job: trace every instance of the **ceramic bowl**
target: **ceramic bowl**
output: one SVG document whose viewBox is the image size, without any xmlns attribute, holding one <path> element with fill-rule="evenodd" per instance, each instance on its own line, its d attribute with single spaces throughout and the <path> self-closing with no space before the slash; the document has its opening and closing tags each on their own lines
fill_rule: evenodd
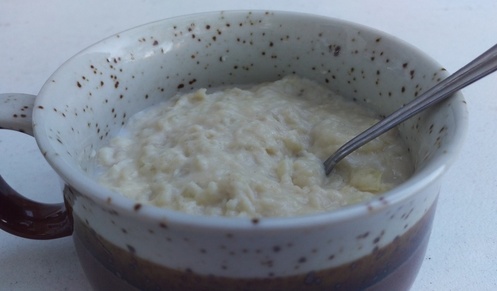
<svg viewBox="0 0 497 291">
<path fill-rule="evenodd" d="M 352 100 L 386 115 L 412 99 L 448 75 L 443 67 L 411 45 L 382 32 L 364 26 L 326 17 L 288 12 L 242 11 L 225 11 L 198 14 L 168 19 L 141 26 L 108 38 L 80 52 L 60 67 L 46 83 L 32 105 L 34 135 L 44 156 L 66 183 L 64 197 L 75 243 L 84 270 L 95 289 L 108 290 L 112 288 L 150 290 L 360 290 L 368 288 L 379 290 L 406 290 L 411 285 L 422 262 L 429 237 L 442 177 L 460 149 L 467 123 L 466 106 L 461 93 L 400 125 L 399 130 L 408 147 L 415 165 L 415 173 L 405 183 L 371 200 L 330 212 L 298 217 L 257 219 L 195 216 L 135 202 L 102 187 L 94 179 L 94 153 L 117 133 L 133 114 L 167 99 L 179 92 L 189 92 L 196 89 L 274 81 L 291 74 L 311 79 Z"/>
</svg>

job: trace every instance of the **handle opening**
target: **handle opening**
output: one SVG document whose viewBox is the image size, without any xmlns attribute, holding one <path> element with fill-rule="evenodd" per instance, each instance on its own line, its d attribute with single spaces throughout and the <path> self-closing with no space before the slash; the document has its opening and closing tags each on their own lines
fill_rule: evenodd
<svg viewBox="0 0 497 291">
<path fill-rule="evenodd" d="M 73 230 L 72 216 L 68 207 L 63 203 L 58 203 L 50 204 L 37 202 L 24 197 L 8 185 L 1 175 L 0 177 L 0 229 L 20 237 L 43 240 L 59 238 L 71 235 Z M 33 129 L 32 120 L 32 111 L 36 96 L 27 94 L 0 94 L 0 129 L 7 129 L 22 132 L 32 136 Z"/>
</svg>

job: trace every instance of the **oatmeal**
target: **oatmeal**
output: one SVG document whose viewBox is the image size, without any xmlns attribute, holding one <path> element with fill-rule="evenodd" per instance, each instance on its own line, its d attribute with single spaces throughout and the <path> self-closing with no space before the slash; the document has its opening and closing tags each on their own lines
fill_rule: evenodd
<svg viewBox="0 0 497 291">
<path fill-rule="evenodd" d="M 367 144 L 343 160 L 329 177 L 325 176 L 322 162 L 341 145 L 360 132 L 378 121 L 374 113 L 340 96 L 312 81 L 291 76 L 278 81 L 259 85 L 247 90 L 235 88 L 209 93 L 204 89 L 188 94 L 174 97 L 165 103 L 136 114 L 126 126 L 122 134 L 112 139 L 108 145 L 99 150 L 97 157 L 102 170 L 99 181 L 107 187 L 137 201 L 198 215 L 265 217 L 295 216 L 331 210 L 350 204 L 366 200 L 393 187 L 408 178 L 412 171 L 412 163 L 405 147 L 396 131 L 392 131 Z"/>
</svg>

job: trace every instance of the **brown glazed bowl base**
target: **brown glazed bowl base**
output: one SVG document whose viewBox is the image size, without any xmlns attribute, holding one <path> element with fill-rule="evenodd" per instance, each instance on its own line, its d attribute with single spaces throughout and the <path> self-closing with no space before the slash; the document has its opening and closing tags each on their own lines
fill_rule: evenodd
<svg viewBox="0 0 497 291">
<path fill-rule="evenodd" d="M 272 290 L 398 290 L 408 290 L 414 281 L 423 260 L 430 234 L 436 206 L 436 202 L 426 213 L 421 220 L 402 236 L 397 238 L 390 244 L 352 263 L 322 271 L 312 272 L 301 275 L 282 278 L 246 279 L 237 279 L 200 275 L 188 270 L 182 271 L 169 269 L 144 260 L 129 252 L 113 245 L 98 235 L 84 223 L 75 216 L 74 225 L 75 230 L 73 237 L 80 261 L 88 278 L 95 290 Z"/>
</svg>

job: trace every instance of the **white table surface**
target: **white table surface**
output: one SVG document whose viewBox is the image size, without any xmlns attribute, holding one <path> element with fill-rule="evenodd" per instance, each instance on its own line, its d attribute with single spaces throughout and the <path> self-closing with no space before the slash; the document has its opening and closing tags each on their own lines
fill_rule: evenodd
<svg viewBox="0 0 497 291">
<path fill-rule="evenodd" d="M 68 1 L 58 0 L 0 0 L 0 93 L 22 92 L 36 94 L 55 69 L 75 53 L 107 36 L 138 25 L 168 17 L 205 11 L 237 9 L 262 9 L 299 11 L 331 16 L 364 24 L 387 32 L 408 41 L 436 59 L 452 72 L 497 42 L 497 0 L 479 0 L 357 1 L 287 1 L 211 1 L 107 0 Z M 494 153 L 497 140 L 497 73 L 462 91 L 467 99 L 470 116 L 469 131 L 466 144 L 460 157 L 445 177 L 429 246 L 424 262 L 412 290 L 497 290 L 497 157 Z M 43 241 L 21 239 L 0 230 L 0 290 L 89 290 L 89 285 L 78 263 L 71 238 Z M 0 130 L 0 173 L 15 189 L 29 197 L 46 202 L 62 202 L 59 179 L 39 153 L 33 138 L 15 132 Z"/>
</svg>

